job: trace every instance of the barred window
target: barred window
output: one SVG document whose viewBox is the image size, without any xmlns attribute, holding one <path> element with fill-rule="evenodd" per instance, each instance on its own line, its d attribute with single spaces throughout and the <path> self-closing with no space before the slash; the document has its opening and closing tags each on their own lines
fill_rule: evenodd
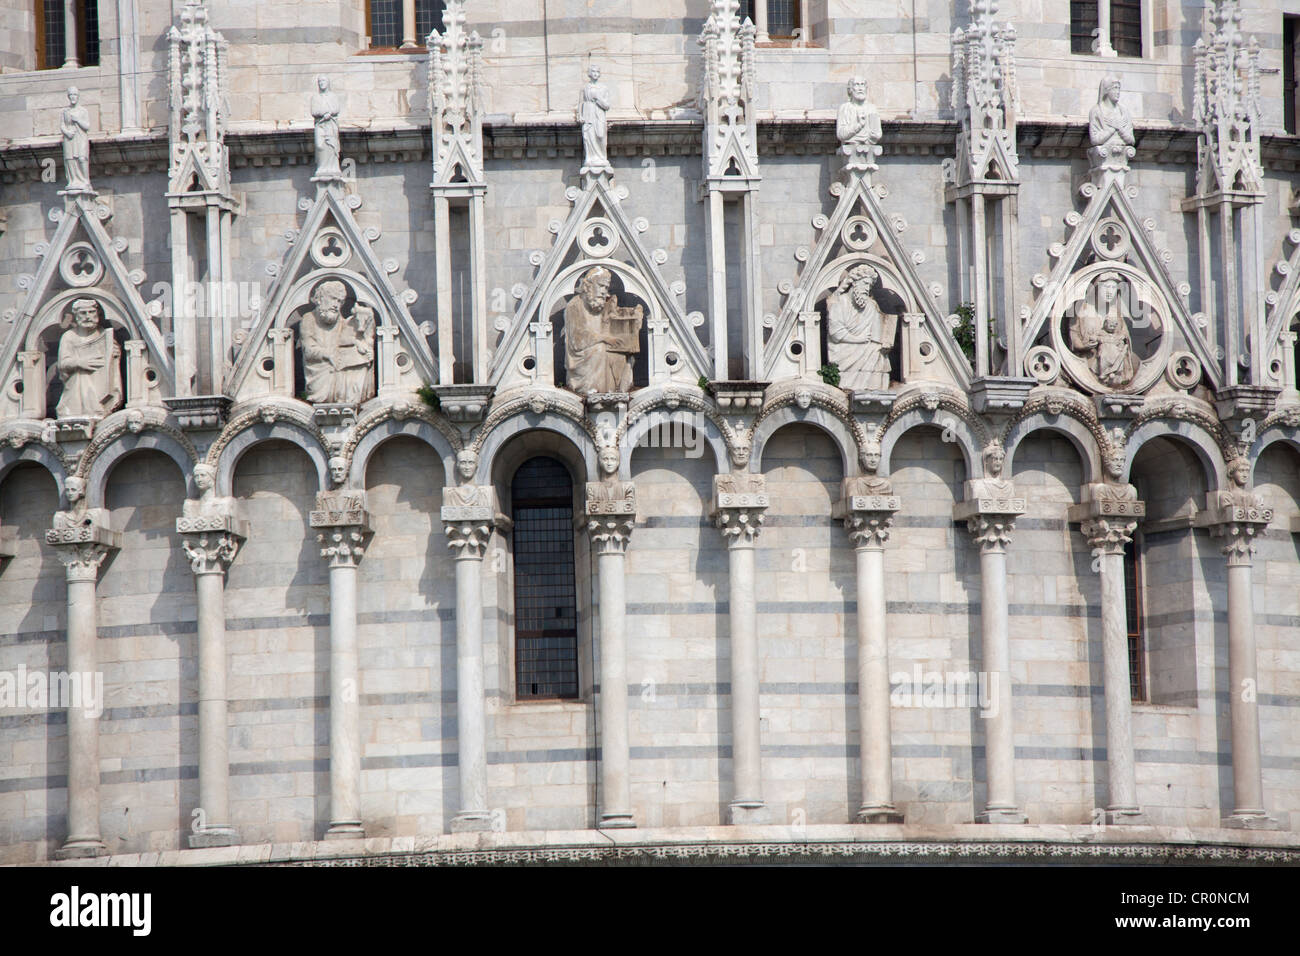
<svg viewBox="0 0 1300 956">
<path fill-rule="evenodd" d="M 1111 45 L 1120 56 L 1139 57 L 1143 56 L 1142 41 L 1142 0 L 1100 0 L 1108 3 L 1110 22 L 1109 38 Z M 1093 54 L 1093 43 L 1099 27 L 1099 0 L 1072 0 L 1070 6 L 1070 36 L 1072 53 Z"/>
<path fill-rule="evenodd" d="M 403 41 L 405 30 L 403 0 L 367 0 L 366 15 L 366 27 L 371 49 L 390 49 L 399 47 Z M 413 26 L 413 35 L 417 46 L 423 48 L 427 36 L 434 29 L 442 30 L 445 0 L 415 0 L 415 22 Z"/>
<path fill-rule="evenodd" d="M 56 69 L 62 67 L 67 60 L 65 7 L 63 0 L 35 0 L 35 8 L 37 69 Z M 99 66 L 99 47 L 98 0 L 76 0 L 75 7 L 76 59 L 81 66 Z"/>
<path fill-rule="evenodd" d="M 578 697 L 577 610 L 575 572 L 573 485 L 567 469 L 558 460 L 539 456 L 524 463 L 515 474 L 511 487 L 512 501 L 515 608 L 515 671 L 516 699 L 573 698 Z"/>
<path fill-rule="evenodd" d="M 1289 135 L 1296 135 L 1300 126 L 1297 122 L 1297 84 L 1300 79 L 1300 71 L 1297 71 L 1297 57 L 1300 52 L 1300 45 L 1297 41 L 1300 30 L 1300 16 L 1285 16 L 1283 22 L 1284 27 L 1283 50 L 1283 85 L 1284 107 L 1284 128 Z"/>
<path fill-rule="evenodd" d="M 1132 540 L 1124 547 L 1124 570 L 1129 669 L 1131 696 L 1132 701 L 1145 701 L 1147 697 L 1145 688 L 1143 606 L 1139 537 L 1135 534 Z"/>
<path fill-rule="evenodd" d="M 795 31 L 801 27 L 801 0 L 757 0 L 766 4 L 769 37 L 784 39 L 794 37 Z M 755 0 L 741 0 L 738 15 L 742 22 L 747 18 L 757 25 L 758 20 L 755 10 Z"/>
<path fill-rule="evenodd" d="M 417 44 L 423 46 L 429 33 L 436 29 L 441 33 L 444 27 L 443 16 L 445 5 L 444 0 L 416 0 L 415 16 L 416 20 L 416 36 Z"/>
</svg>

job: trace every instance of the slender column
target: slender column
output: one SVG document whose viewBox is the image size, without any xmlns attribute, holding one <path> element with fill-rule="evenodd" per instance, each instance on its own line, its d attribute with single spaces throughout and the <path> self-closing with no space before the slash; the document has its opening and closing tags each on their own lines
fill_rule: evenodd
<svg viewBox="0 0 1300 956">
<path fill-rule="evenodd" d="M 1244 490 L 1244 477 L 1240 482 L 1242 490 L 1218 493 L 1211 498 L 1205 521 L 1214 537 L 1221 540 L 1221 549 L 1227 560 L 1229 647 L 1229 687 L 1234 809 L 1222 822 L 1223 827 L 1246 829 L 1279 829 L 1278 821 L 1268 815 L 1264 805 L 1258 706 L 1258 688 L 1253 599 L 1252 564 L 1255 547 L 1254 538 L 1265 528 L 1274 515 L 1257 496 Z M 1236 468 L 1229 468 L 1237 477 Z"/>
<path fill-rule="evenodd" d="M 745 354 L 745 375 L 752 380 L 759 380 L 764 376 L 763 359 L 763 325 L 760 226 L 755 213 L 758 192 L 756 187 L 740 195 L 740 221 L 743 253 L 744 281 L 742 292 L 743 312 L 746 332 L 742 344 Z"/>
<path fill-rule="evenodd" d="M 636 826 L 631 807 L 625 612 L 625 558 L 635 520 L 634 484 L 615 480 L 587 484 L 587 528 L 598 561 L 600 640 L 600 685 L 599 704 L 601 773 L 600 828 L 624 828 Z"/>
<path fill-rule="evenodd" d="M 363 838 L 360 804 L 361 745 L 359 719 L 359 680 L 356 626 L 356 580 L 359 563 L 364 553 L 365 539 L 370 530 L 364 492 L 318 493 L 316 507 L 310 517 L 311 527 L 319 529 L 320 555 L 328 562 L 330 603 L 330 825 L 324 836 L 328 839 Z"/>
<path fill-rule="evenodd" d="M 954 517 L 967 522 L 968 529 L 980 549 L 982 666 L 986 673 L 993 704 L 986 716 L 986 752 L 987 808 L 977 816 L 976 823 L 1025 823 L 1027 818 L 1018 808 L 1015 793 L 1014 740 L 1011 684 L 1006 572 L 1006 549 L 1010 542 L 1015 520 L 1025 509 L 1024 499 L 1016 497 L 1010 481 L 981 479 L 967 482 L 966 500 L 955 505 Z"/>
<path fill-rule="evenodd" d="M 482 563 L 496 519 L 494 496 L 491 487 L 462 486 L 444 489 L 441 517 L 455 563 L 456 588 L 458 764 L 459 768 L 460 809 L 451 823 L 452 832 L 486 831 L 491 828 L 491 814 L 488 807 L 486 740 L 487 733 L 483 655 L 483 615 L 481 573 Z"/>
<path fill-rule="evenodd" d="M 729 609 L 732 709 L 733 791 L 729 821 L 733 824 L 767 822 L 767 808 L 762 796 L 759 681 L 760 673 L 757 643 L 754 550 L 768 502 L 762 474 L 735 473 L 714 476 L 714 521 L 727 542 L 729 551 Z"/>
<path fill-rule="evenodd" d="M 63 68 L 78 68 L 80 64 L 77 55 L 77 5 L 76 0 L 63 0 L 64 12 L 65 61 Z"/>
<path fill-rule="evenodd" d="M 69 689 L 78 688 L 81 693 L 70 693 L 67 705 L 68 773 L 68 836 L 62 847 L 54 853 L 54 859 L 72 859 L 98 856 L 108 853 L 100 832 L 98 720 L 103 701 L 87 697 L 87 681 L 102 689 L 102 675 L 97 667 L 97 610 L 96 583 L 100 567 L 111 551 L 120 547 L 120 533 L 111 529 L 105 509 L 91 509 L 80 512 L 56 512 L 52 527 L 45 536 L 65 566 L 67 597 L 67 671 L 77 679 L 69 681 Z"/>
<path fill-rule="evenodd" d="M 196 580 L 199 672 L 198 716 L 199 720 L 199 801 L 189 844 L 191 848 L 234 845 L 239 842 L 229 814 L 229 776 L 228 673 L 224 597 L 225 573 L 246 536 L 246 525 L 230 512 L 207 507 L 201 501 L 186 502 L 186 514 L 177 520 L 177 528 Z"/>
<path fill-rule="evenodd" d="M 403 26 L 401 49 L 407 50 L 416 48 L 416 5 L 415 0 L 402 0 Z"/>
<path fill-rule="evenodd" d="M 1131 540 L 1139 518 L 1145 514 L 1145 504 L 1136 498 L 1136 490 L 1130 485 L 1093 484 L 1084 488 L 1084 502 L 1070 509 L 1070 519 L 1080 523 L 1081 531 L 1099 562 L 1102 624 L 1103 679 L 1105 701 L 1106 741 L 1109 797 L 1104 819 L 1110 824 L 1143 823 L 1136 791 L 1128 644 L 1126 589 L 1124 574 L 1124 548 Z"/>
<path fill-rule="evenodd" d="M 1111 43 L 1111 21 L 1110 0 L 1098 0 L 1097 4 L 1099 25 L 1098 30 L 1097 55 L 1108 57 L 1114 57 L 1118 55 Z"/>
<path fill-rule="evenodd" d="M 715 380 L 724 380 L 730 377 L 729 372 L 728 349 L 729 324 L 727 304 L 726 246 L 725 235 L 725 207 L 723 195 L 719 190 L 711 188 L 707 191 L 709 207 L 706 222 L 706 253 L 709 282 L 711 321 L 711 341 L 714 364 L 713 372 Z"/>
<path fill-rule="evenodd" d="M 975 370 L 977 376 L 989 375 L 990 344 L 988 338 L 988 268 L 984 195 L 977 192 L 971 196 L 973 237 L 972 254 L 974 275 L 973 284 L 973 298 L 976 356 Z"/>
<path fill-rule="evenodd" d="M 455 339 L 452 290 L 452 274 L 450 240 L 450 207 L 448 199 L 442 196 L 434 196 L 435 216 L 435 262 L 437 289 L 436 313 L 439 380 L 440 384 L 450 384 L 454 382 L 454 365 L 455 361 L 454 344 Z"/>
<path fill-rule="evenodd" d="M 755 18 L 755 42 L 764 43 L 770 40 L 769 31 L 768 0 L 754 0 L 753 7 Z"/>
<path fill-rule="evenodd" d="M 862 801 L 856 818 L 859 823 L 903 823 L 903 815 L 894 806 L 892 790 L 892 746 L 886 605 L 884 547 L 888 539 L 894 515 L 901 505 L 898 498 L 889 493 L 888 479 L 857 477 L 845 479 L 838 513 L 855 548 L 857 568 L 858 701 L 860 736 L 860 766 Z"/>
</svg>

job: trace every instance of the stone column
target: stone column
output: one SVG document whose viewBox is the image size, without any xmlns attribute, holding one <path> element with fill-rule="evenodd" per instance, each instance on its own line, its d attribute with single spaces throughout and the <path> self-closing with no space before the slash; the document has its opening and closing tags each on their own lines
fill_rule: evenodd
<svg viewBox="0 0 1300 956">
<path fill-rule="evenodd" d="M 1243 489 L 1211 494 L 1199 523 L 1208 527 L 1212 536 L 1220 540 L 1222 552 L 1227 559 L 1229 686 L 1234 808 L 1231 815 L 1222 820 L 1223 827 L 1246 829 L 1279 829 L 1279 822 L 1268 815 L 1264 805 L 1262 780 L 1252 570 L 1255 537 L 1264 530 L 1273 517 L 1273 511 L 1265 507 L 1261 498 Z"/>
<path fill-rule="evenodd" d="M 330 824 L 324 839 L 347 839 L 364 837 L 360 807 L 361 745 L 359 719 L 359 680 L 356 626 L 356 585 L 357 571 L 370 529 L 365 494 L 359 490 L 317 494 L 316 509 L 310 514 L 310 526 L 317 529 L 322 555 L 329 567 L 330 620 Z"/>
<path fill-rule="evenodd" d="M 402 0 L 402 38 L 400 48 L 404 50 L 416 49 L 416 5 L 415 0 Z"/>
<path fill-rule="evenodd" d="M 77 0 L 62 0 L 64 9 L 65 60 L 62 67 L 69 68 L 78 68 L 80 65 L 77 54 Z M 52 0 L 52 2 L 59 2 L 59 0 Z"/>
<path fill-rule="evenodd" d="M 767 823 L 768 813 L 762 794 L 759 687 L 760 669 L 757 644 L 755 574 L 755 544 L 768 503 L 763 476 L 749 473 L 715 475 L 713 518 L 729 547 L 729 611 L 732 709 L 733 793 L 730 808 L 730 823 Z"/>
<path fill-rule="evenodd" d="M 1145 515 L 1145 504 L 1136 498 L 1136 489 L 1129 485 L 1092 484 L 1084 487 L 1082 504 L 1069 508 L 1069 520 L 1081 524 L 1081 531 L 1099 562 L 1102 623 L 1102 639 L 1108 781 L 1109 797 L 1104 819 L 1110 824 L 1131 824 L 1144 822 L 1137 798 L 1131 708 L 1132 689 L 1130 680 L 1124 552 L 1136 528 L 1138 519 Z"/>
<path fill-rule="evenodd" d="M 966 500 L 955 505 L 954 518 L 967 522 L 968 529 L 980 549 L 981 596 L 982 668 L 986 674 L 994 704 L 985 716 L 987 800 L 986 809 L 975 817 L 978 823 L 1025 823 L 1028 818 L 1018 809 L 1015 794 L 1014 735 L 1009 657 L 1008 598 L 1006 578 L 1006 549 L 1010 542 L 1016 517 L 1025 511 L 1025 499 L 1016 497 L 1011 481 L 997 479 L 979 479 L 966 482 Z"/>
<path fill-rule="evenodd" d="M 625 558 L 635 520 L 635 491 L 633 483 L 615 479 L 586 484 L 587 531 L 597 557 L 599 582 L 600 670 L 599 717 L 601 764 L 601 789 L 599 828 L 626 828 L 636 826 L 631 808 L 625 613 Z"/>
<path fill-rule="evenodd" d="M 765 43 L 770 41 L 769 29 L 768 0 L 754 0 L 753 6 L 755 33 L 755 41 L 759 43 Z"/>
<path fill-rule="evenodd" d="M 892 791 L 892 749 L 884 558 L 884 546 L 889 537 L 894 515 L 900 506 L 899 498 L 891 494 L 888 479 L 858 476 L 843 480 L 842 498 L 836 510 L 855 548 L 857 568 L 858 703 L 860 734 L 860 769 L 862 802 L 856 817 L 859 823 L 903 823 L 903 815 L 894 806 Z"/>
<path fill-rule="evenodd" d="M 68 837 L 53 857 L 58 860 L 99 856 L 108 853 L 100 832 L 98 720 L 103 701 L 87 700 L 85 690 L 87 680 L 102 689 L 102 675 L 98 668 L 96 643 L 98 630 L 96 583 L 100 567 L 110 552 L 121 547 L 121 535 L 111 528 L 107 509 L 89 509 L 79 512 L 56 512 L 46 538 L 66 567 L 68 666 L 70 692 L 77 688 L 67 701 L 68 776 Z"/>
<path fill-rule="evenodd" d="M 456 585 L 458 766 L 459 770 L 460 809 L 451 822 L 452 832 L 485 831 L 491 829 L 491 815 L 488 804 L 486 741 L 487 736 L 483 644 L 482 563 L 496 519 L 495 495 L 491 487 L 462 486 L 444 489 L 441 517 L 455 563 Z"/>
<path fill-rule="evenodd" d="M 198 815 L 188 842 L 191 848 L 236 845 L 239 836 L 231 824 L 229 806 L 228 662 L 226 640 L 224 589 L 226 572 L 247 534 L 246 524 L 235 516 L 233 503 L 228 500 L 217 506 L 202 501 L 188 501 L 176 526 L 196 580 L 199 674 L 198 712 L 199 724 L 199 786 Z"/>
</svg>

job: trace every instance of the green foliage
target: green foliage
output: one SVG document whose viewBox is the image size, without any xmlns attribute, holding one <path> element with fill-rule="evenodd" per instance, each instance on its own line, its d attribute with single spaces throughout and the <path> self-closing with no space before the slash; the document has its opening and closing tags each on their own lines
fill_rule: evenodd
<svg viewBox="0 0 1300 956">
<path fill-rule="evenodd" d="M 440 399 L 432 387 L 428 385 L 424 385 L 417 389 L 417 394 L 424 403 L 434 411 L 440 411 Z"/>
<path fill-rule="evenodd" d="M 714 391 L 708 379 L 704 374 L 698 377 L 697 386 L 706 393 L 710 395 L 714 395 Z"/>
<path fill-rule="evenodd" d="M 826 364 L 819 368 L 818 373 L 824 383 L 835 388 L 839 385 L 841 379 L 840 370 L 838 364 L 833 362 Z"/>
<path fill-rule="evenodd" d="M 972 303 L 963 303 L 954 310 L 960 321 L 953 331 L 955 340 L 969 361 L 974 365 L 976 350 L 975 309 Z M 996 348 L 997 336 L 997 326 L 996 319 L 990 315 L 988 322 L 988 339 L 991 349 Z"/>
</svg>

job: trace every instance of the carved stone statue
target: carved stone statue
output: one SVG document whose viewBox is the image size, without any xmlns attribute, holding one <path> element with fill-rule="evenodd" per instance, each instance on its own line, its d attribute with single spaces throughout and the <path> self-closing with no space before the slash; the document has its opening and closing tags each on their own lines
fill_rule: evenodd
<svg viewBox="0 0 1300 956">
<path fill-rule="evenodd" d="M 1130 384 L 1138 373 L 1141 363 L 1133 349 L 1127 320 L 1123 314 L 1119 295 L 1120 279 L 1115 273 L 1104 273 L 1098 281 L 1099 307 L 1086 300 L 1080 303 L 1069 325 L 1069 342 L 1071 350 L 1086 360 L 1090 369 L 1103 385 L 1118 389 Z"/>
<path fill-rule="evenodd" d="M 1131 114 L 1120 104 L 1121 82 L 1116 76 L 1107 76 L 1100 83 L 1097 105 L 1091 110 L 1089 117 L 1089 130 L 1091 146 L 1089 153 L 1092 170 L 1121 177 L 1129 170 L 1129 159 L 1135 155 L 1135 136 Z"/>
<path fill-rule="evenodd" d="M 477 473 L 478 463 L 478 457 L 475 451 L 467 448 L 459 450 L 456 454 L 456 465 L 457 481 L 462 484 L 470 483 Z"/>
<path fill-rule="evenodd" d="M 124 398 L 120 366 L 121 349 L 114 337 L 111 327 L 101 327 L 100 307 L 94 299 L 76 299 L 62 321 L 66 329 L 59 341 L 57 367 L 64 388 L 57 406 L 58 418 L 104 417 L 120 406 Z"/>
<path fill-rule="evenodd" d="M 60 125 L 63 138 L 63 151 L 65 172 L 67 179 L 67 191 L 71 193 L 92 192 L 89 169 L 89 136 L 90 120 L 88 111 L 79 104 L 79 89 L 75 86 L 70 86 L 67 91 L 69 106 L 62 111 Z"/>
<path fill-rule="evenodd" d="M 631 308 L 620 308 L 610 289 L 612 276 L 608 269 L 598 265 L 585 273 L 578 284 L 578 294 L 571 298 L 565 308 L 565 349 L 568 388 L 580 394 L 629 391 L 632 385 L 633 357 L 639 350 L 639 336 L 644 316 L 640 303 Z"/>
<path fill-rule="evenodd" d="M 893 345 L 897 327 L 897 316 L 884 316 L 870 294 L 879 277 L 876 270 L 868 264 L 859 264 L 846 270 L 836 290 L 827 297 L 828 329 L 828 358 L 840 369 L 840 387 L 849 390 L 887 390 L 890 382 L 890 365 L 887 353 Z"/>
<path fill-rule="evenodd" d="M 607 112 L 613 103 L 609 89 L 599 82 L 601 70 L 593 64 L 588 70 L 588 82 L 583 88 L 578 109 L 578 120 L 581 125 L 584 150 L 584 161 L 581 172 L 585 174 L 605 172 L 611 169 L 607 155 Z"/>
<path fill-rule="evenodd" d="M 300 328 L 306 389 L 306 400 L 312 403 L 359 403 L 374 396 L 373 349 L 374 321 L 373 310 L 358 302 L 351 315 L 343 316 L 343 309 L 348 291 L 347 286 L 340 280 L 325 280 L 316 285 L 311 294 L 312 310 L 303 315 Z"/>
<path fill-rule="evenodd" d="M 341 109 L 338 99 L 330 90 L 330 79 L 321 74 L 317 79 L 318 92 L 311 99 L 311 111 L 315 125 L 314 140 L 317 169 L 312 181 L 342 181 L 342 174 L 340 164 L 341 143 L 339 127 L 339 117 Z"/>
<path fill-rule="evenodd" d="M 836 130 L 837 137 L 841 144 L 841 151 L 848 157 L 845 169 L 857 171 L 873 171 L 879 168 L 875 160 L 881 151 L 878 144 L 882 136 L 881 123 L 877 109 L 867 101 L 868 92 L 867 81 L 861 76 L 853 76 L 847 84 L 848 100 L 839 108 Z"/>
</svg>

